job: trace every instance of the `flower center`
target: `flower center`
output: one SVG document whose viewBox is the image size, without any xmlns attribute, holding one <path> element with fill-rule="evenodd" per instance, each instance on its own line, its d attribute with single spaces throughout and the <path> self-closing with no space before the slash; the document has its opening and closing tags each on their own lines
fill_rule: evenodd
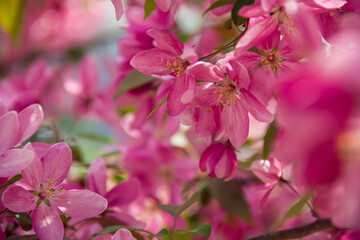
<svg viewBox="0 0 360 240">
<path fill-rule="evenodd" d="M 173 57 L 173 60 L 167 60 L 166 70 L 171 70 L 174 76 L 179 77 L 181 73 L 183 73 L 186 69 L 187 65 L 184 61 L 179 58 L 175 57 Z"/>
<path fill-rule="evenodd" d="M 52 198 L 54 197 L 56 193 L 64 192 L 66 190 L 64 189 L 60 190 L 59 191 L 58 186 L 54 186 L 55 184 L 53 185 L 54 181 L 56 183 L 57 181 L 52 180 L 50 181 L 45 181 L 43 182 L 48 184 L 40 184 L 40 187 L 39 198 L 43 200 L 46 199 Z"/>
<path fill-rule="evenodd" d="M 217 89 L 213 92 L 215 93 L 219 93 L 219 97 L 218 97 L 217 101 L 224 106 L 227 105 L 228 107 L 234 105 L 236 98 L 236 87 L 232 85 L 229 85 L 220 89 Z"/>
<path fill-rule="evenodd" d="M 270 53 L 266 53 L 266 54 L 265 58 L 261 61 L 261 63 L 265 71 L 269 71 L 277 72 L 277 70 L 282 68 L 283 63 L 284 59 L 280 56 L 277 56 L 276 53 L 272 52 Z"/>
<path fill-rule="evenodd" d="M 294 33 L 292 34 L 296 34 L 297 32 L 297 30 L 295 26 L 293 17 L 292 17 L 288 15 L 283 11 L 279 11 L 278 16 L 278 24 L 283 26 L 286 31 L 287 34 Z M 281 30 L 280 27 L 279 25 L 279 30 Z"/>
</svg>

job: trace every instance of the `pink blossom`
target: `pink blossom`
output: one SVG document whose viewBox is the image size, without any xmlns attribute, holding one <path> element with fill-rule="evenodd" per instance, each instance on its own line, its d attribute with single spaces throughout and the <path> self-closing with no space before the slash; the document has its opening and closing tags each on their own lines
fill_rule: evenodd
<svg viewBox="0 0 360 240">
<path fill-rule="evenodd" d="M 209 108 L 209 112 L 208 116 L 212 118 L 221 118 L 213 121 L 222 123 L 216 127 L 218 140 L 223 136 L 228 138 L 233 146 L 237 147 L 241 147 L 247 138 L 249 129 L 249 118 L 248 113 L 255 117 L 258 121 L 267 122 L 272 120 L 272 114 L 266 108 L 267 102 L 260 101 L 261 95 L 258 96 L 256 91 L 253 91 L 251 87 L 252 83 L 248 72 L 242 64 L 236 61 L 230 61 L 222 72 L 218 66 L 207 63 L 200 62 L 192 67 L 191 70 L 198 79 L 216 82 L 217 84 L 198 83 L 197 93 L 191 105 L 200 108 Z M 207 125 L 204 129 L 214 129 L 214 125 Z M 220 114 L 217 116 L 217 110 L 212 110 L 218 107 Z M 203 120 L 208 124 L 212 124 L 212 121 Z"/>
<path fill-rule="evenodd" d="M 268 189 L 261 200 L 260 205 L 262 207 L 267 199 L 268 199 L 271 193 L 280 179 L 282 172 L 282 166 L 280 162 L 275 158 L 271 157 L 267 160 L 258 160 L 254 161 L 251 165 L 251 169 L 254 174 L 262 181 L 265 183 L 265 187 Z"/>
<path fill-rule="evenodd" d="M 63 190 L 62 183 L 68 174 L 72 160 L 71 151 L 66 143 L 57 143 L 48 148 L 40 160 L 31 145 L 27 145 L 27 149 L 34 152 L 35 158 L 31 164 L 21 172 L 25 182 L 29 187 L 28 191 L 21 186 L 13 185 L 6 189 L 2 196 L 2 200 L 5 206 L 11 210 L 17 212 L 27 212 L 32 211 L 32 221 L 34 230 L 41 240 L 46 239 L 63 239 L 64 231 L 63 224 L 59 216 L 59 212 L 76 219 L 83 219 L 95 216 L 103 212 L 107 206 L 107 200 L 97 194 L 87 190 Z"/>
<path fill-rule="evenodd" d="M 34 134 L 41 124 L 43 119 L 43 112 L 41 106 L 37 104 L 31 105 L 18 113 L 14 111 L 7 112 L 6 108 L 0 101 L 0 134 L 1 138 L 0 145 L 0 177 L 8 177 L 18 173 L 30 164 L 34 158 L 34 154 L 29 150 L 27 148 L 19 149 L 14 148 Z"/>
<path fill-rule="evenodd" d="M 241 16 L 250 18 L 249 28 L 237 43 L 235 49 L 236 49 L 235 56 L 240 56 L 245 51 L 260 42 L 266 39 L 275 30 L 280 31 L 287 43 L 295 49 L 308 52 L 310 50 L 315 50 L 321 46 L 321 36 L 317 32 L 319 28 L 312 12 L 306 7 L 294 1 L 285 1 L 289 4 L 280 4 L 279 2 L 269 9 L 265 10 L 260 7 L 260 1 L 252 5 L 245 6 L 240 9 L 239 14 Z"/>
<path fill-rule="evenodd" d="M 237 167 L 238 163 L 234 150 L 231 145 L 218 142 L 212 144 L 207 148 L 205 150 L 202 154 L 200 159 L 199 166 L 202 171 L 208 172 L 211 177 L 224 178 L 228 180 L 232 179 L 237 171 Z"/>
<path fill-rule="evenodd" d="M 142 73 L 149 75 L 155 75 L 171 79 L 172 83 L 167 100 L 168 108 L 168 114 L 171 116 L 175 116 L 179 114 L 193 98 L 195 93 L 195 85 L 196 81 L 195 78 L 187 69 L 190 64 L 195 63 L 198 59 L 195 50 L 190 46 L 179 41 L 176 36 L 167 31 L 152 29 L 146 32 L 147 34 L 154 38 L 157 46 L 158 47 L 142 51 L 135 55 L 131 61 L 131 65 Z"/>
</svg>

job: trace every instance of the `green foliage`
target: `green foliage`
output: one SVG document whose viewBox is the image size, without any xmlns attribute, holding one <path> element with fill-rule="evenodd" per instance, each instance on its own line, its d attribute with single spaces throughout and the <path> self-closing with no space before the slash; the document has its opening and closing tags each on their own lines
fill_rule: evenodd
<svg viewBox="0 0 360 240">
<path fill-rule="evenodd" d="M 114 233 L 118 230 L 123 228 L 128 230 L 132 232 L 133 235 L 135 235 L 135 238 L 140 239 L 144 239 L 141 235 L 136 232 L 144 232 L 150 235 L 151 236 L 156 236 L 150 232 L 147 231 L 142 229 L 135 228 L 119 225 L 114 225 L 112 226 L 106 227 L 100 231 L 96 233 L 95 233 L 88 239 L 91 239 L 103 234 L 110 233 Z"/>
<path fill-rule="evenodd" d="M 183 204 L 181 205 L 172 205 L 158 204 L 158 208 L 168 213 L 174 217 L 175 218 L 176 218 L 181 215 L 181 213 L 191 206 L 192 205 L 200 200 L 200 194 L 201 193 L 197 192 L 188 200 Z"/>
<path fill-rule="evenodd" d="M 233 180 L 233 181 L 224 182 L 223 180 L 219 179 L 210 179 L 209 186 L 212 195 L 227 212 L 244 220 L 251 224 L 253 222 L 252 219 L 250 210 L 249 206 L 244 197 L 241 184 Z"/>
<path fill-rule="evenodd" d="M 155 10 L 157 6 L 155 2 L 153 1 L 155 0 L 145 0 L 144 9 L 144 20 Z"/>
<path fill-rule="evenodd" d="M 237 26 L 241 25 L 247 21 L 249 19 L 240 16 L 239 17 L 238 12 L 243 6 L 248 5 L 250 5 L 254 3 L 254 0 L 237 0 L 234 5 L 231 12 L 231 17 L 233 21 L 233 23 Z"/>
<path fill-rule="evenodd" d="M 287 220 L 293 217 L 300 215 L 302 210 L 306 204 L 307 200 L 308 199 L 300 198 L 291 206 L 291 207 L 286 213 L 283 218 L 279 225 L 280 226 L 282 226 L 285 222 Z"/>
<path fill-rule="evenodd" d="M 18 181 L 22 178 L 22 175 L 20 174 L 18 174 L 14 176 L 9 180 L 2 185 L 1 184 L 0 189 L 2 189 Z"/>
<path fill-rule="evenodd" d="M 32 229 L 32 221 L 30 216 L 26 213 L 19 213 L 8 210 L 5 211 L 15 217 L 18 221 L 20 225 L 20 226 L 24 231 L 28 231 Z"/>
<path fill-rule="evenodd" d="M 155 111 L 161 107 L 167 100 L 167 96 L 169 95 L 166 95 L 162 100 L 152 111 L 146 118 L 147 120 L 154 112 L 155 114 Z"/>
<path fill-rule="evenodd" d="M 25 0 L 0 0 L 0 27 L 9 34 L 13 43 L 17 43 L 18 38 L 19 36 L 21 24 L 21 19 L 25 3 Z"/>
<path fill-rule="evenodd" d="M 219 0 L 215 2 L 207 9 L 206 10 L 202 15 L 204 16 L 207 12 L 208 12 L 219 7 L 227 5 L 232 4 L 236 1 L 234 0 Z"/>
<path fill-rule="evenodd" d="M 185 231 L 186 232 L 198 234 L 204 235 L 207 238 L 209 238 L 211 234 L 212 228 L 213 227 L 209 224 L 205 224 L 207 225 L 201 225 L 193 229 Z M 183 231 L 185 230 L 181 230 L 179 231 Z"/>
<path fill-rule="evenodd" d="M 226 20 L 223 24 L 223 28 L 228 30 L 232 29 L 232 19 L 230 18 Z"/>
<path fill-rule="evenodd" d="M 267 159 L 271 153 L 274 147 L 275 142 L 278 131 L 279 130 L 274 121 L 273 121 L 269 126 L 266 133 L 264 137 L 263 153 L 262 155 L 263 159 Z"/>
</svg>

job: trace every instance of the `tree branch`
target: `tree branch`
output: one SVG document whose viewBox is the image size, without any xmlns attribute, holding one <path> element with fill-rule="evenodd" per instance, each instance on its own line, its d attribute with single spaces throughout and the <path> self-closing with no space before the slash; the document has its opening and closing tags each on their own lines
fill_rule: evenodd
<svg viewBox="0 0 360 240">
<path fill-rule="evenodd" d="M 304 237 L 323 230 L 334 227 L 333 226 L 330 220 L 331 219 L 318 219 L 316 221 L 306 225 L 299 227 L 280 231 L 256 236 L 244 239 L 245 240 L 278 240 L 295 239 Z"/>
</svg>

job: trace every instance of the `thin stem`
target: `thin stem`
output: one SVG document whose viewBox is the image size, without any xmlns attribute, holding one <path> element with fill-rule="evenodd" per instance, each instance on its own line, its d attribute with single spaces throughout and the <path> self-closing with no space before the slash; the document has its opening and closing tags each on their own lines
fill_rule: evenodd
<svg viewBox="0 0 360 240">
<path fill-rule="evenodd" d="M 243 36 L 246 31 L 243 32 L 238 36 L 230 42 L 225 45 L 219 49 L 203 57 L 199 58 L 199 61 L 207 59 L 212 57 L 226 49 L 230 47 L 235 46 L 238 40 Z"/>
<path fill-rule="evenodd" d="M 286 184 L 298 197 L 304 201 L 311 211 L 313 216 L 317 218 L 319 218 L 319 217 L 316 212 L 314 208 L 311 205 L 297 190 L 287 181 L 281 178 L 280 181 Z"/>
<path fill-rule="evenodd" d="M 334 227 L 329 219 L 317 219 L 316 221 L 306 225 L 299 227 L 285 230 L 256 236 L 244 239 L 245 240 L 279 240 L 296 239 L 304 237 L 323 230 Z"/>
<path fill-rule="evenodd" d="M 1 209 L 0 214 L 1 214 L 7 211 L 9 209 L 7 208 L 6 208 L 2 210 Z"/>
<path fill-rule="evenodd" d="M 176 226 L 176 219 L 174 216 L 173 226 L 171 231 L 171 235 L 170 240 L 173 240 L 175 230 Z"/>
</svg>

